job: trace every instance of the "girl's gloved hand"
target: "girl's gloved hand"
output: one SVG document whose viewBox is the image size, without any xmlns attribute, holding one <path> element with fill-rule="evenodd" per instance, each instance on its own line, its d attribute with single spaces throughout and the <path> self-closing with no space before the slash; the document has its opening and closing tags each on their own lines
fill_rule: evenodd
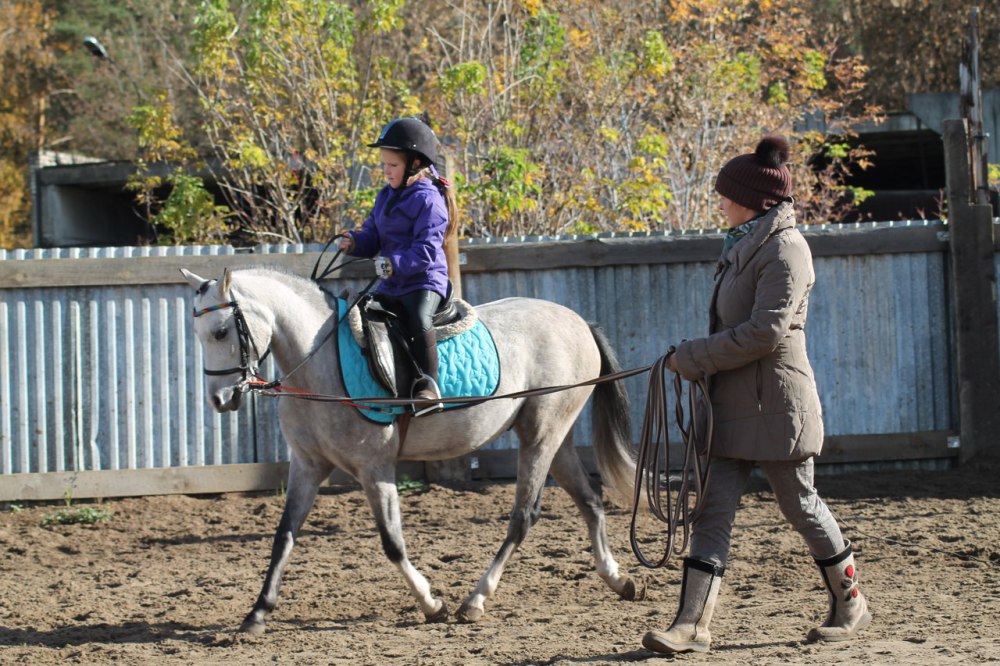
<svg viewBox="0 0 1000 666">
<path fill-rule="evenodd" d="M 373 259 L 376 274 L 379 278 L 386 279 L 392 276 L 393 272 L 392 262 L 386 257 L 378 256 Z"/>
<path fill-rule="evenodd" d="M 355 243 L 353 237 L 349 234 L 345 234 L 338 242 L 338 249 L 348 254 L 354 251 Z"/>
</svg>

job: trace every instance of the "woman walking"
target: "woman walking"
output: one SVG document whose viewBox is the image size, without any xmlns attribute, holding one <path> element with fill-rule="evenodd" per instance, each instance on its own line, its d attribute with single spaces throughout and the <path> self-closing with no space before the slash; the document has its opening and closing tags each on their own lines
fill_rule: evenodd
<svg viewBox="0 0 1000 666">
<path fill-rule="evenodd" d="M 667 359 L 670 369 L 690 381 L 708 377 L 714 429 L 710 463 L 711 479 L 702 509 L 692 525 L 689 557 L 684 559 L 679 611 L 668 630 L 647 632 L 642 642 L 646 648 L 660 653 L 707 652 L 711 642 L 709 628 L 728 558 L 733 522 L 743 489 L 754 467 L 758 464 L 770 484 L 783 515 L 803 537 L 829 591 L 830 611 L 825 623 L 809 631 L 809 640 L 845 641 L 872 621 L 865 597 L 860 593 L 852 548 L 814 486 L 814 459 L 824 443 L 821 406 L 806 348 L 805 331 L 809 293 L 815 279 L 810 249 L 796 226 L 788 161 L 789 145 L 783 137 L 771 136 L 762 139 L 753 153 L 733 157 L 720 169 L 715 185 L 729 228 L 719 263 L 709 314 L 709 336 L 681 342 Z"/>
</svg>

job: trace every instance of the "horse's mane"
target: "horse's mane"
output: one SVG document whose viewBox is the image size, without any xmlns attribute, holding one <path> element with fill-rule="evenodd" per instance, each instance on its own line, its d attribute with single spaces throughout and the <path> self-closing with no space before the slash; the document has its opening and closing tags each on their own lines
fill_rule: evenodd
<svg viewBox="0 0 1000 666">
<path fill-rule="evenodd" d="M 297 294 L 321 307 L 330 307 L 329 293 L 324 291 L 316 282 L 292 272 L 284 267 L 269 265 L 261 265 L 236 268 L 232 271 L 234 278 L 241 273 L 250 274 L 259 274 L 263 277 L 275 279 L 291 287 Z"/>
</svg>

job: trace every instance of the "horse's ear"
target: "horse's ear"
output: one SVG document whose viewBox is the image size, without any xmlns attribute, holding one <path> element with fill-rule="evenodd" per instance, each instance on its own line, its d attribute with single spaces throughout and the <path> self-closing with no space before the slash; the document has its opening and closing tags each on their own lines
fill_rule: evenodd
<svg viewBox="0 0 1000 666">
<path fill-rule="evenodd" d="M 228 266 L 224 270 L 222 281 L 220 287 L 221 296 L 225 297 L 229 294 L 231 286 L 232 275 Z"/>
<path fill-rule="evenodd" d="M 189 284 L 197 291 L 202 292 L 205 286 L 209 281 L 181 267 L 179 270 Z"/>
</svg>

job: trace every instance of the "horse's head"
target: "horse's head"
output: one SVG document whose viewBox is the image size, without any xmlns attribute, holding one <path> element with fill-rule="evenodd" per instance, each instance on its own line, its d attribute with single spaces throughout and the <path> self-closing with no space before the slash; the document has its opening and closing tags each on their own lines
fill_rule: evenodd
<svg viewBox="0 0 1000 666">
<path fill-rule="evenodd" d="M 221 280 L 206 279 L 184 269 L 180 271 L 196 291 L 193 308 L 195 332 L 202 345 L 208 398 L 210 405 L 219 412 L 233 411 L 240 407 L 243 387 L 266 355 L 267 343 L 255 338 L 254 330 L 247 320 L 245 312 L 232 289 L 232 275 L 227 267 Z"/>
</svg>

